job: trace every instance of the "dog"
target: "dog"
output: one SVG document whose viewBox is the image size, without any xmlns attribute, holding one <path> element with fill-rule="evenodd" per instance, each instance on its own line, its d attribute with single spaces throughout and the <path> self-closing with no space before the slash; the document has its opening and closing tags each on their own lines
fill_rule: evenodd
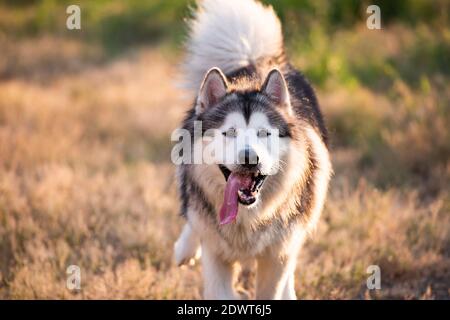
<svg viewBox="0 0 450 320">
<path fill-rule="evenodd" d="M 290 64 L 284 52 L 281 24 L 273 9 L 254 0 L 204 0 L 199 3 L 189 23 L 186 58 L 183 69 L 186 86 L 197 95 L 180 128 L 195 138 L 187 144 L 194 150 L 220 146 L 219 157 L 214 154 L 195 162 L 190 151 L 190 161 L 184 161 L 177 166 L 177 178 L 181 203 L 181 213 L 186 222 L 174 247 L 175 260 L 179 266 L 201 256 L 205 299 L 241 299 L 234 286 L 237 265 L 257 261 L 255 299 L 296 299 L 294 276 L 298 253 L 308 235 L 317 224 L 323 208 L 332 171 L 328 147 L 328 135 L 314 90 L 304 76 Z"/>
</svg>

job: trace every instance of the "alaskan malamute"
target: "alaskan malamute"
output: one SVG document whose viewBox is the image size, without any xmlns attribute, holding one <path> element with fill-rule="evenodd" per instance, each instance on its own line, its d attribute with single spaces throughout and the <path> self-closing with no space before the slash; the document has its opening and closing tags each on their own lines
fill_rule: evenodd
<svg viewBox="0 0 450 320">
<path fill-rule="evenodd" d="M 190 30 L 184 74 L 188 87 L 197 93 L 195 102 L 182 124 L 182 130 L 189 133 L 191 151 L 182 150 L 183 161 L 177 168 L 182 215 L 188 220 L 175 246 L 175 260 L 180 265 L 199 255 L 200 248 L 204 283 L 204 299 L 236 299 L 240 297 L 234 289 L 235 264 L 256 260 L 256 299 L 295 299 L 294 276 L 298 252 L 308 233 L 316 226 L 323 207 L 332 170 L 328 153 L 327 133 L 314 91 L 304 76 L 289 63 L 284 52 L 281 25 L 272 8 L 251 0 L 205 0 L 200 2 L 189 25 Z M 198 150 L 203 150 L 199 161 L 191 160 Z M 205 150 L 212 146 L 215 151 L 208 154 Z"/>
</svg>

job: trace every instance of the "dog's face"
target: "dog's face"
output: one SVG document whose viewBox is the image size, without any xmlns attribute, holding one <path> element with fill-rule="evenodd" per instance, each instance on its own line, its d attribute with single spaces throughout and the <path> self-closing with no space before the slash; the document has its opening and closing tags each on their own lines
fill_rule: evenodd
<svg viewBox="0 0 450 320">
<path fill-rule="evenodd" d="M 199 93 L 196 107 L 197 119 L 202 125 L 202 146 L 204 159 L 209 165 L 218 167 L 222 172 L 226 181 L 225 200 L 229 197 L 230 203 L 234 203 L 232 198 L 236 197 L 242 205 L 251 206 L 256 203 L 267 176 L 274 175 L 283 170 L 284 158 L 288 151 L 291 138 L 291 133 L 289 125 L 289 117 L 293 117 L 286 83 L 282 75 L 277 69 L 270 72 L 261 88 L 248 91 L 241 91 L 237 89 L 229 89 L 226 79 L 218 69 L 212 69 L 206 76 Z M 232 204 L 231 212 L 235 210 Z"/>
</svg>

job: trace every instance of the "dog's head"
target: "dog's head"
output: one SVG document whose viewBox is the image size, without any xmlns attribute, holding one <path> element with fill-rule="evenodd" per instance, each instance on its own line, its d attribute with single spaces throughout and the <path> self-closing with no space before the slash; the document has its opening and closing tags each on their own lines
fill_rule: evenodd
<svg viewBox="0 0 450 320">
<path fill-rule="evenodd" d="M 202 125 L 202 143 L 204 159 L 211 165 L 218 166 L 222 172 L 226 181 L 224 203 L 221 212 L 221 223 L 228 223 L 236 218 L 238 202 L 245 206 L 251 206 L 257 203 L 261 191 L 268 176 L 274 175 L 283 170 L 284 158 L 289 148 L 291 137 L 290 121 L 294 118 L 286 82 L 281 72 L 275 69 L 269 72 L 262 86 L 250 89 L 244 86 L 229 85 L 225 77 L 219 69 L 215 68 L 208 72 L 200 88 L 195 109 L 197 119 Z"/>
</svg>

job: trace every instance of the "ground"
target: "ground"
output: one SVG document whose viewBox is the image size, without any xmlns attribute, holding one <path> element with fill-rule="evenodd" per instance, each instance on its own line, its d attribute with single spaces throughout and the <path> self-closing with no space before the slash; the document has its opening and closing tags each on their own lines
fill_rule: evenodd
<svg viewBox="0 0 450 320">
<path fill-rule="evenodd" d="M 134 47 L 119 55 L 105 56 L 101 47 L 83 41 L 50 35 L 19 39 L 1 38 L 0 75 L 0 299 L 47 299 L 200 299 L 202 290 L 201 265 L 177 268 L 172 259 L 172 247 L 184 222 L 180 216 L 174 176 L 174 166 L 170 161 L 170 135 L 191 103 L 192 95 L 178 88 L 180 52 L 152 44 Z M 426 63 L 448 51 L 449 35 L 447 28 L 437 35 L 425 25 L 413 30 L 394 25 L 380 36 L 362 27 L 338 34 L 330 43 L 313 33 L 314 51 L 290 44 L 290 53 L 295 65 L 308 70 L 330 129 L 334 173 L 326 206 L 318 228 L 305 245 L 298 262 L 296 288 L 298 298 L 306 299 L 448 299 L 450 295 L 450 225 L 449 98 L 448 67 Z M 66 289 L 66 267 L 77 264 L 81 269 L 81 289 L 73 291 Z M 369 265 L 379 265 L 381 272 L 381 290 L 368 290 L 366 284 Z M 253 293 L 251 272 L 240 279 Z M 363 64 L 364 57 L 370 57 L 370 65 Z"/>
</svg>

